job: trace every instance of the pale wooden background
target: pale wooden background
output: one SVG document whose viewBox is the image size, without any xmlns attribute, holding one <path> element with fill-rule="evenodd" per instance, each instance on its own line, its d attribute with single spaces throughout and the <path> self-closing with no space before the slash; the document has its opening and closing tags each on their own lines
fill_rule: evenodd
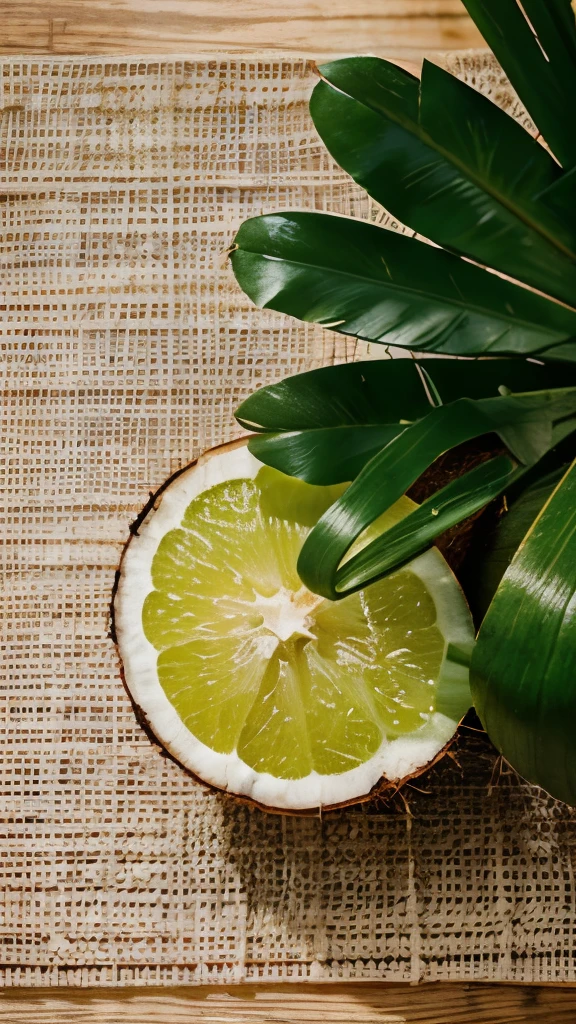
<svg viewBox="0 0 576 1024">
<path fill-rule="evenodd" d="M 415 58 L 426 51 L 482 46 L 482 40 L 459 0 L 51 0 L 0 0 L 0 54 L 35 52 L 47 54 L 179 53 L 280 51 L 294 55 L 317 56 L 366 52 Z"/>
<path fill-rule="evenodd" d="M 0 1024 L 573 1024 L 576 1019 L 576 989 L 538 986 L 446 983 L 420 986 L 356 984 L 318 985 L 241 986 L 224 992 L 221 988 L 121 990 L 11 990 L 0 993 Z"/>
<path fill-rule="evenodd" d="M 276 52 L 314 57 L 361 52 L 416 59 L 428 51 L 469 48 L 483 43 L 459 0 L 58 0 L 0 1 L 0 54 L 70 54 Z M 356 985 L 318 986 L 222 990 L 98 992 L 82 991 L 3 990 L 0 994 L 0 1024 L 85 1024 L 130 1024 L 215 1021 L 243 1024 L 250 1022 L 358 1022 L 364 1024 L 447 1024 L 487 1024 L 572 1022 L 576 1021 L 576 989 L 571 987 L 468 985 L 435 985 L 423 987 Z"/>
</svg>

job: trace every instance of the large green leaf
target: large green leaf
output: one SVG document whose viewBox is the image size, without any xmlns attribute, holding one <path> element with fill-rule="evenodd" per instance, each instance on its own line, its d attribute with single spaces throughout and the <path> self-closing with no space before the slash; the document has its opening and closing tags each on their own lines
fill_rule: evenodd
<svg viewBox="0 0 576 1024">
<path fill-rule="evenodd" d="M 472 687 L 475 704 L 483 724 L 495 745 L 520 774 L 543 787 L 556 797 L 572 804 L 576 804 L 576 764 L 574 734 L 576 711 L 576 467 L 574 463 L 536 520 L 504 577 L 481 628 L 472 660 Z"/>
<path fill-rule="evenodd" d="M 535 463 L 555 443 L 554 424 L 570 420 L 574 430 L 576 410 L 576 388 L 560 390 L 477 400 L 463 399 L 435 408 L 426 416 L 409 426 L 368 462 L 343 495 L 328 509 L 308 536 L 301 551 L 298 566 L 299 575 L 309 589 L 333 600 L 347 593 L 342 582 L 344 569 L 339 567 L 356 538 L 387 510 L 444 451 L 460 443 L 493 431 L 499 435 L 519 461 L 528 465 Z M 427 504 L 430 524 L 425 527 L 427 543 L 446 528 L 442 491 Z M 451 524 L 471 513 L 471 493 L 450 491 L 444 498 L 449 501 Z M 403 559 L 422 550 L 422 522 L 412 519 L 413 513 L 405 522 L 416 523 L 412 533 L 411 547 L 403 540 Z M 475 510 L 479 508 L 494 496 L 492 478 L 484 501 L 476 482 L 478 478 L 468 474 L 476 500 Z M 361 585 L 367 585 L 384 572 L 366 573 L 362 576 Z M 366 560 L 370 551 L 369 546 L 362 557 Z M 387 563 L 386 573 L 395 568 Z M 511 480 L 515 469 L 509 466 Z M 499 486 L 504 487 L 508 480 L 502 480 Z"/>
<path fill-rule="evenodd" d="M 254 437 L 249 443 L 250 452 L 262 462 L 290 476 L 298 477 L 311 484 L 326 485 L 349 481 L 355 478 L 365 464 L 394 438 L 406 428 L 402 425 L 374 424 L 366 424 L 359 426 L 350 425 L 274 434 Z"/>
<path fill-rule="evenodd" d="M 576 312 L 482 270 L 450 254 L 406 236 L 364 222 L 319 213 L 289 212 L 253 218 L 240 227 L 231 256 L 233 270 L 242 289 L 260 306 L 284 312 L 349 335 L 417 350 L 465 355 L 510 354 L 576 361 Z"/>
<path fill-rule="evenodd" d="M 519 359 L 458 360 L 444 359 L 411 360 L 407 359 L 385 359 L 346 364 L 309 371 L 267 386 L 252 394 L 236 411 L 237 420 L 247 428 L 271 432 L 252 439 L 249 446 L 253 454 L 261 461 L 289 475 L 299 477 L 310 483 L 323 485 L 352 480 L 370 459 L 409 424 L 428 414 L 433 406 L 432 394 L 444 405 L 461 397 L 477 399 L 497 396 L 501 393 L 549 389 L 576 383 L 576 368 L 554 364 L 541 365 Z M 522 429 L 527 429 L 522 415 Z"/>
<path fill-rule="evenodd" d="M 397 423 L 402 419 L 415 419 L 429 411 L 431 403 L 424 386 L 418 362 L 412 358 L 396 359 L 388 358 L 328 366 L 294 375 L 259 389 L 242 402 L 234 414 L 241 425 L 251 430 L 286 431 L 364 424 Z M 494 373 L 498 380 L 492 389 L 495 395 L 499 383 L 511 387 L 510 380 L 514 380 L 514 390 L 525 390 L 516 384 L 515 367 L 530 366 L 531 378 L 536 379 L 540 370 L 552 373 L 559 386 L 565 379 L 566 370 L 572 375 L 576 385 L 576 368 L 548 364 L 544 367 L 518 360 L 486 360 L 482 366 L 506 363 Z M 471 360 L 429 360 L 424 364 L 435 370 L 438 365 L 464 368 L 457 378 L 469 388 L 476 380 L 475 368 L 481 364 Z"/>
<path fill-rule="evenodd" d="M 551 205 L 538 202 L 536 196 L 554 186 L 563 174 L 548 152 L 505 112 L 475 90 L 430 62 L 424 61 L 421 83 L 389 62 L 368 56 L 335 61 L 318 69 L 323 77 L 313 93 L 309 107 L 318 132 L 334 158 L 362 187 L 405 224 L 444 247 L 508 274 L 571 305 L 576 301 L 576 238 L 570 220 L 560 216 Z"/>
<path fill-rule="evenodd" d="M 261 431 L 289 431 L 360 424 L 395 423 L 414 420 L 427 413 L 432 403 L 427 388 L 428 380 L 444 404 L 462 397 L 486 398 L 509 392 L 524 392 L 576 385 L 576 367 L 551 363 L 543 365 L 520 358 L 460 359 L 385 359 L 359 361 L 320 368 L 293 375 L 258 389 L 242 402 L 234 414 L 239 423 L 247 429 Z"/>
<path fill-rule="evenodd" d="M 572 122 L 572 110 L 576 86 L 576 21 L 571 0 L 462 0 L 551 149 L 563 166 L 570 167 L 576 164 L 576 138 Z"/>
</svg>

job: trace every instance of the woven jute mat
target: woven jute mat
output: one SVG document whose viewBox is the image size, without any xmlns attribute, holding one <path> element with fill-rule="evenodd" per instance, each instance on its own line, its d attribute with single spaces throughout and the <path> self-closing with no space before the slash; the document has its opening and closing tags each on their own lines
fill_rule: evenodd
<svg viewBox="0 0 576 1024">
<path fill-rule="evenodd" d="M 3 374 L 2 625 L 5 644 L 2 751 L 2 967 L 5 984 L 102 985 L 327 979 L 443 979 L 574 980 L 574 815 L 502 769 L 482 736 L 465 729 L 454 754 L 396 800 L 311 819 L 265 814 L 205 789 L 162 753 L 140 727 L 123 686 L 108 610 L 115 574 L 130 524 L 157 486 L 206 447 L 236 435 L 232 409 L 258 384 L 332 361 L 385 354 L 252 306 L 236 288 L 224 254 L 242 219 L 282 208 L 329 210 L 399 227 L 336 168 L 317 138 L 306 109 L 314 75 L 304 63 L 259 60 L 19 59 L 1 63 L 1 354 Z M 472 54 L 451 58 L 452 68 L 522 116 L 497 67 Z"/>
</svg>

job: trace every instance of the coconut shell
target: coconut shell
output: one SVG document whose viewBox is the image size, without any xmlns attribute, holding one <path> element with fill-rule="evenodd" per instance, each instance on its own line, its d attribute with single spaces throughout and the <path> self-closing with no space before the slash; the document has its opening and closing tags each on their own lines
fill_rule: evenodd
<svg viewBox="0 0 576 1024">
<path fill-rule="evenodd" d="M 122 662 L 120 668 L 121 678 L 139 723 L 152 743 L 159 748 L 163 756 L 171 760 L 193 780 L 213 792 L 225 792 L 227 796 L 243 804 L 270 813 L 292 816 L 316 817 L 321 814 L 377 800 L 387 802 L 393 799 L 406 784 L 422 776 L 442 760 L 457 738 L 457 729 L 452 737 L 430 761 L 398 780 L 381 779 L 366 793 L 352 799 L 315 808 L 296 809 L 267 806 L 248 796 L 236 794 L 211 784 L 183 765 L 159 740 L 145 711 L 135 700 L 127 684 Z M 415 501 L 420 502 L 460 474 L 494 455 L 497 451 L 471 442 L 441 456 L 416 482 L 407 494 Z M 115 601 L 125 557 L 131 543 L 149 516 L 155 512 L 164 492 L 180 476 L 197 464 L 198 458 L 174 473 L 153 493 L 129 528 L 130 535 L 123 549 L 115 577 L 110 606 L 110 637 L 118 647 L 115 621 Z M 483 513 L 481 512 L 443 534 L 437 545 L 456 576 L 455 564 L 460 564 L 465 556 L 470 539 Z M 238 439 L 215 446 L 203 453 L 203 458 L 243 446 L 252 435 L 248 434 Z"/>
</svg>

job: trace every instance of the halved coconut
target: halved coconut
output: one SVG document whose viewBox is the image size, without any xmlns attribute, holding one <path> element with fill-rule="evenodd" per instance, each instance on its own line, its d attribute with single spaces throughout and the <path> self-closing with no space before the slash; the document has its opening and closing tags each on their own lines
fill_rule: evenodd
<svg viewBox="0 0 576 1024">
<path fill-rule="evenodd" d="M 128 688 L 154 734 L 174 758 L 206 783 L 278 810 L 295 812 L 364 800 L 380 784 L 396 784 L 422 770 L 442 752 L 470 704 L 467 669 L 452 657 L 452 645 L 470 645 L 474 636 L 471 618 L 459 585 L 436 548 L 365 590 L 333 603 L 309 592 L 296 574 L 297 556 L 308 531 L 344 488 L 311 486 L 263 466 L 250 454 L 244 440 L 213 449 L 169 482 L 125 549 L 114 605 L 115 628 Z M 391 510 L 383 529 L 415 507 L 405 497 Z"/>
</svg>

